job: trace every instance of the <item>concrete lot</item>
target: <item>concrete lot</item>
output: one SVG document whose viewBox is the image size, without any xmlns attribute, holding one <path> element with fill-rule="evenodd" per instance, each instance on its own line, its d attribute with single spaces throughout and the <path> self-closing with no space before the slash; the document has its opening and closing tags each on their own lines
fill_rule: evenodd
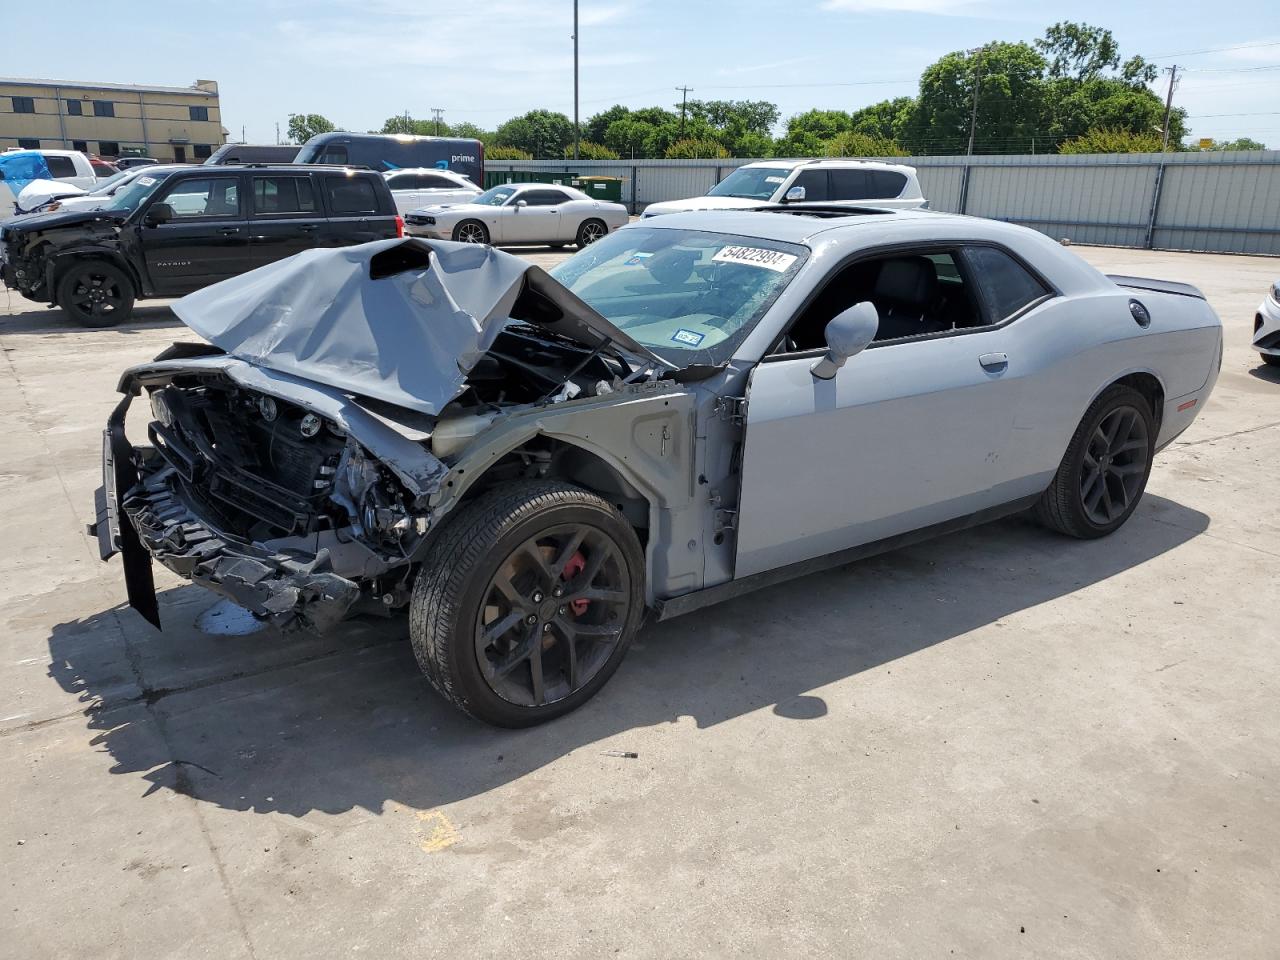
<svg viewBox="0 0 1280 960">
<path fill-rule="evenodd" d="M 828 573 L 646 629 L 606 690 L 582 711 L 542 729 L 511 733 L 478 727 L 444 705 L 417 672 L 401 625 L 352 624 L 323 639 L 255 632 L 209 595 L 161 572 L 163 635 L 124 607 L 119 560 L 103 565 L 83 531 L 99 476 L 99 440 L 120 368 L 149 358 L 183 331 L 163 305 L 144 307 L 126 328 L 77 330 L 58 314 L 12 297 L 0 325 L 0 411 L 7 428 L 0 471 L 3 591 L 0 601 L 0 957 L 435 957 L 439 956 L 1264 958 L 1280 951 L 1280 658 L 1277 654 L 1280 559 L 1280 377 L 1247 349 L 1252 315 L 1280 261 L 1079 248 L 1108 271 L 1191 281 L 1205 289 L 1227 325 L 1225 361 L 1216 394 L 1195 426 L 1158 459 L 1146 499 L 1127 527 L 1105 542 L 1073 543 L 1015 519 Z"/>
</svg>

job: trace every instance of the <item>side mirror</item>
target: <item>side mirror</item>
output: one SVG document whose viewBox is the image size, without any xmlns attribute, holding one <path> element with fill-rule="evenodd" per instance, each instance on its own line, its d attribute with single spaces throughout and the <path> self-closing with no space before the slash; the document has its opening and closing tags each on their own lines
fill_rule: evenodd
<svg viewBox="0 0 1280 960">
<path fill-rule="evenodd" d="M 796 185 L 788 189 L 785 195 L 783 202 L 791 203 L 792 202 L 801 202 L 805 200 L 806 196 L 806 191 L 805 187 Z"/>
<path fill-rule="evenodd" d="M 527 201 L 522 199 L 515 200 L 514 206 L 518 209 L 527 207 L 528 205 Z"/>
<path fill-rule="evenodd" d="M 824 380 L 831 380 L 847 360 L 864 350 L 875 338 L 879 322 L 878 312 L 871 302 L 863 301 L 841 312 L 829 322 L 825 330 L 825 337 L 828 347 L 827 355 L 815 363 L 811 370 L 813 377 Z"/>
<path fill-rule="evenodd" d="M 160 202 L 152 205 L 146 214 L 144 220 L 144 224 L 148 226 L 157 226 L 166 223 L 175 218 L 176 214 L 172 206 L 167 203 Z"/>
</svg>

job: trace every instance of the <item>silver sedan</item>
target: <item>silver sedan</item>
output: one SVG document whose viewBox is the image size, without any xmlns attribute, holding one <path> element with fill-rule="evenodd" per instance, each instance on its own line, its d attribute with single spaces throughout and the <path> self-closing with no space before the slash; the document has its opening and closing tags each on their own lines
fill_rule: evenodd
<svg viewBox="0 0 1280 960">
<path fill-rule="evenodd" d="M 622 204 L 597 200 L 574 188 L 559 185 L 530 183 L 501 185 L 487 190 L 468 203 L 422 207 L 404 217 L 408 234 L 428 238 L 500 245 L 543 244 L 558 246 L 575 243 L 580 247 L 587 246 L 628 223 L 630 214 Z"/>
</svg>

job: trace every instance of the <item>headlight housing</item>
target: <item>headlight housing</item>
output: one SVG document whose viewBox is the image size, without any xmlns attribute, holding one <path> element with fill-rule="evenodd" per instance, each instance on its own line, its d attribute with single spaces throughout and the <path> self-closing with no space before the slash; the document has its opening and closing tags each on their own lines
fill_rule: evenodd
<svg viewBox="0 0 1280 960">
<path fill-rule="evenodd" d="M 1269 295 L 1271 300 L 1278 305 L 1280 305 L 1280 280 L 1272 284 L 1269 291 Z"/>
</svg>

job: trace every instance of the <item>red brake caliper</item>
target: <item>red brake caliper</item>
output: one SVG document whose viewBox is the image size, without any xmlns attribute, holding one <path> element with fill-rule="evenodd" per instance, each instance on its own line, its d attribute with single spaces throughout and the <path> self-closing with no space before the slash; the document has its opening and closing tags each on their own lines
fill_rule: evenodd
<svg viewBox="0 0 1280 960">
<path fill-rule="evenodd" d="M 579 550 L 568 561 L 562 574 L 562 580 L 566 582 L 570 581 L 585 568 L 585 559 Z M 581 616 L 588 608 L 590 601 L 586 599 L 578 599 L 570 603 L 574 616 Z"/>
</svg>

